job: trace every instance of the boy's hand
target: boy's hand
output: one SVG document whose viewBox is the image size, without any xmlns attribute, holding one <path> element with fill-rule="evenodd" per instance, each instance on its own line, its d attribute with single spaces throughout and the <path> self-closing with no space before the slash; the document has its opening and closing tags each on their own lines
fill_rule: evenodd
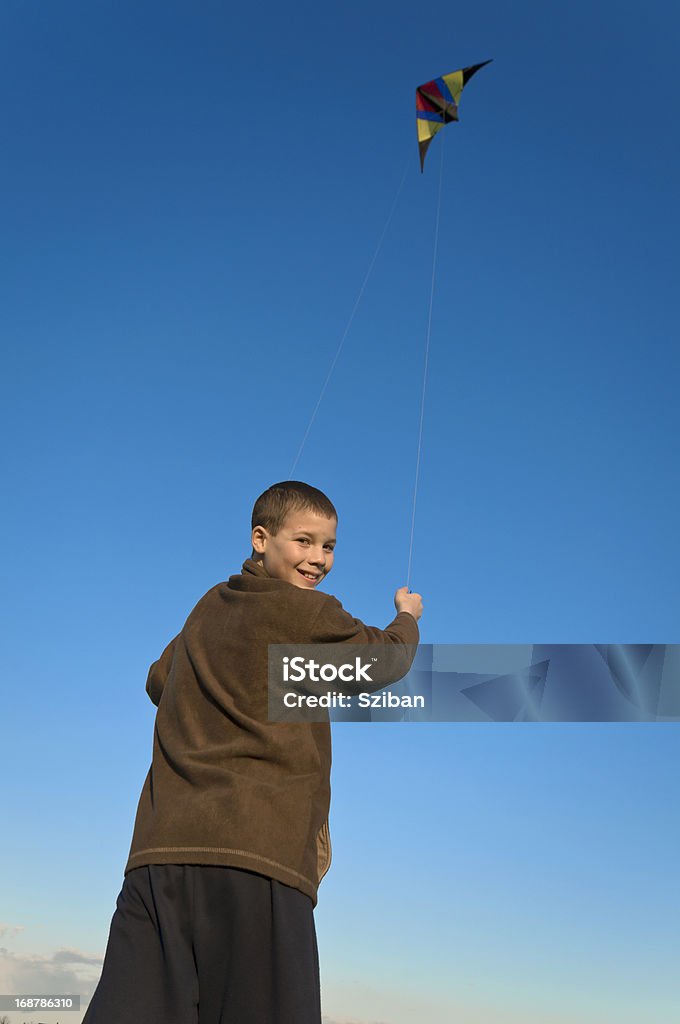
<svg viewBox="0 0 680 1024">
<path fill-rule="evenodd" d="M 396 591 L 394 599 L 395 606 L 398 612 L 408 612 L 418 621 L 423 612 L 423 605 L 421 595 L 416 593 L 409 593 L 408 586 L 403 586 Z"/>
</svg>

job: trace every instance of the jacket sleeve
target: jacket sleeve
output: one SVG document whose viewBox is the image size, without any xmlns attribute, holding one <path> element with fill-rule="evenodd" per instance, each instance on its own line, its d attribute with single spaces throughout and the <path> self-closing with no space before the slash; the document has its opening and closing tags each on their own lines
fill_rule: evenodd
<svg viewBox="0 0 680 1024">
<path fill-rule="evenodd" d="M 176 642 L 178 638 L 179 633 L 166 647 L 158 660 L 151 665 L 149 671 L 146 684 L 146 691 L 153 704 L 158 706 L 160 701 L 165 684 L 170 670 Z"/>
<path fill-rule="evenodd" d="M 401 612 L 383 629 L 367 625 L 344 610 L 340 602 L 330 595 L 324 595 L 325 600 L 312 625 L 312 643 L 319 644 L 383 645 L 385 649 L 381 654 L 373 670 L 371 685 L 362 684 L 360 688 L 369 691 L 379 689 L 401 679 L 408 673 L 415 658 L 419 637 L 419 628 L 416 620 L 409 612 Z M 331 648 L 330 659 L 341 658 L 340 650 Z M 357 688 L 343 683 L 342 690 L 349 694 Z"/>
<path fill-rule="evenodd" d="M 343 607 L 339 601 L 331 595 L 324 595 L 325 599 L 312 625 L 313 643 L 393 644 L 417 645 L 419 641 L 419 630 L 416 619 L 409 612 L 401 612 L 383 629 L 366 625 L 360 620 L 352 617 Z"/>
</svg>

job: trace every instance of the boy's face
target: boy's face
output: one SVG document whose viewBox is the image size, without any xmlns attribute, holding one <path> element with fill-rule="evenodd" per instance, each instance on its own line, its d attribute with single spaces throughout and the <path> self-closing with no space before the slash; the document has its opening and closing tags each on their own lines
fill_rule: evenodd
<svg viewBox="0 0 680 1024">
<path fill-rule="evenodd" d="M 270 576 L 284 580 L 304 589 L 314 589 L 330 570 L 333 564 L 337 521 L 309 510 L 288 513 L 281 530 L 275 536 L 261 526 L 256 526 L 252 532 L 252 545 Z"/>
</svg>

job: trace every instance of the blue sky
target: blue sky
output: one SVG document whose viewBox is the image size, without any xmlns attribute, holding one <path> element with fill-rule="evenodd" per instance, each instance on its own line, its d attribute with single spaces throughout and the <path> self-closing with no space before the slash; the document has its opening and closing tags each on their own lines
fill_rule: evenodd
<svg viewBox="0 0 680 1024">
<path fill-rule="evenodd" d="M 402 2 L 236 6 L 213 2 L 6 3 L 0 14 L 3 159 L 2 297 L 4 462 L 3 737 L 6 766 L 0 990 L 66 980 L 87 996 L 97 975 L 126 860 L 137 801 L 150 758 L 154 710 L 144 691 L 146 671 L 202 594 L 247 557 L 251 503 L 271 482 L 286 478 L 405 172 L 404 187 L 295 474 L 329 492 L 340 513 L 336 565 L 326 587 L 362 620 L 384 626 L 393 615 L 393 591 L 405 582 L 440 158 L 443 166 L 439 244 L 411 584 L 426 600 L 421 639 L 427 642 L 680 642 L 677 350 L 677 8 L 608 2 L 429 4 L 426 12 Z M 335 862 L 321 889 L 317 915 L 325 1015 L 329 1022 L 459 1024 L 666 1024 L 677 1019 L 678 824 L 672 811 L 680 754 L 676 725 L 344 725 L 335 727 L 332 828 Z M 414 121 L 414 86 L 434 76 L 491 57 L 461 97 L 460 122 L 440 133 L 419 173 Z"/>
</svg>

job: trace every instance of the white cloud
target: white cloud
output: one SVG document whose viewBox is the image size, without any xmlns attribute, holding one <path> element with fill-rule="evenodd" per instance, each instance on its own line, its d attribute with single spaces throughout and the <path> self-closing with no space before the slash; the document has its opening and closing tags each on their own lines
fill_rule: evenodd
<svg viewBox="0 0 680 1024">
<path fill-rule="evenodd" d="M 65 948 L 56 951 L 52 956 L 52 962 L 56 964 L 76 963 L 96 965 L 100 968 L 103 963 L 103 957 L 95 955 L 86 954 L 72 948 Z"/>
<path fill-rule="evenodd" d="M 26 929 L 22 926 L 14 926 L 0 921 L 0 938 L 6 937 L 10 939 L 14 937 Z"/>
<path fill-rule="evenodd" d="M 16 995 L 22 994 L 81 995 L 81 1014 L 69 1012 L 69 1024 L 76 1024 L 82 1017 L 100 976 L 103 957 L 71 948 L 61 948 L 50 954 L 16 953 L 0 946 L 0 992 Z M 49 1022 L 65 1016 L 62 1012 L 38 1010 L 37 1014 L 41 1021 Z M 23 1020 L 30 1011 L 20 1011 Z M 16 1018 L 10 1015 L 10 1020 L 14 1022 Z"/>
</svg>

